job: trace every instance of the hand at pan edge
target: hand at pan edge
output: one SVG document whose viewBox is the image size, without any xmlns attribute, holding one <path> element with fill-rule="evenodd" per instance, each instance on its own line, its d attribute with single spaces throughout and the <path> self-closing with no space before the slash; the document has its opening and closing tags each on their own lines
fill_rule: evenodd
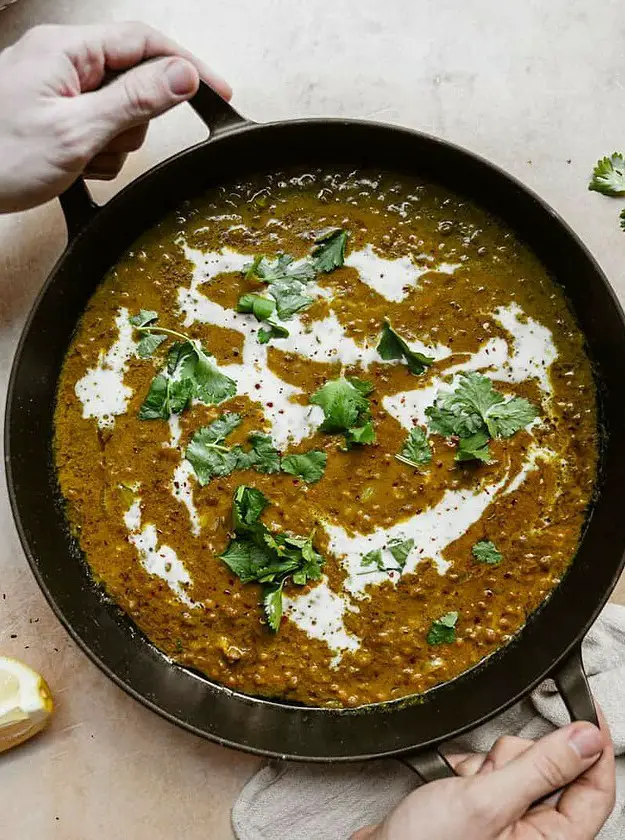
<svg viewBox="0 0 625 840">
<path fill-rule="evenodd" d="M 37 26 L 0 55 L 0 212 L 23 210 L 59 196 L 81 173 L 90 178 L 111 179 L 119 172 L 128 153 L 139 148 L 144 141 L 149 120 L 193 96 L 202 78 L 227 100 L 232 95 L 229 85 L 189 52 L 161 33 L 142 23 L 114 23 L 94 26 Z"/>
<path fill-rule="evenodd" d="M 604 717 L 601 730 L 588 723 L 574 723 L 555 732 L 534 743 L 521 738 L 505 737 L 498 740 L 487 755 L 454 756 L 450 760 L 460 777 L 433 782 L 418 789 L 403 800 L 380 825 L 362 829 L 352 836 L 352 840 L 495 840 L 593 840 L 614 807 L 615 795 L 614 751 Z M 536 807 L 532 803 L 566 787 L 564 791 Z"/>
</svg>

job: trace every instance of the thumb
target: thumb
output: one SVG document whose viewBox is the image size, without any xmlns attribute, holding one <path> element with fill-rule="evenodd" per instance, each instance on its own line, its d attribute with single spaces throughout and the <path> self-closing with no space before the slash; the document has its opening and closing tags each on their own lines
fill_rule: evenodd
<svg viewBox="0 0 625 840">
<path fill-rule="evenodd" d="M 524 814 L 536 800 L 545 797 L 570 783 L 587 770 L 597 761 L 605 745 L 604 737 L 601 731 L 591 724 L 581 722 L 564 727 L 545 737 L 505 766 L 486 775 L 474 777 L 476 785 L 481 787 L 480 793 L 490 804 L 490 809 L 496 808 L 492 825 L 492 830 L 499 831 Z"/>
<path fill-rule="evenodd" d="M 119 76 L 109 84 L 96 91 L 83 94 L 76 98 L 75 103 L 82 111 L 81 117 L 84 125 L 89 127 L 90 155 L 96 154 L 121 132 L 152 119 L 193 96 L 199 88 L 199 73 L 190 61 L 176 57 L 158 59 L 141 64 Z"/>
</svg>

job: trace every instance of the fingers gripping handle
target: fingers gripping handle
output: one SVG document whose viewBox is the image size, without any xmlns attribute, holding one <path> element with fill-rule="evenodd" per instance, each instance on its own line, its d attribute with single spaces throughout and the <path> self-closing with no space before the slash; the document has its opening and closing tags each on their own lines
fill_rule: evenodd
<svg viewBox="0 0 625 840">
<path fill-rule="evenodd" d="M 557 687 L 561 695 L 572 721 L 587 721 L 598 726 L 599 722 L 595 705 L 583 664 L 581 647 L 577 647 L 560 668 L 554 678 Z M 437 750 L 433 749 L 423 752 L 402 757 L 401 761 L 420 776 L 421 780 L 426 783 L 456 776 L 453 768 Z"/>
<path fill-rule="evenodd" d="M 210 133 L 209 141 L 222 134 L 252 123 L 237 112 L 232 106 L 204 82 L 200 82 L 199 89 L 189 103 L 208 128 Z M 68 232 L 68 239 L 70 243 L 98 212 L 99 206 L 93 200 L 83 178 L 79 177 L 59 198 L 65 218 Z"/>
</svg>

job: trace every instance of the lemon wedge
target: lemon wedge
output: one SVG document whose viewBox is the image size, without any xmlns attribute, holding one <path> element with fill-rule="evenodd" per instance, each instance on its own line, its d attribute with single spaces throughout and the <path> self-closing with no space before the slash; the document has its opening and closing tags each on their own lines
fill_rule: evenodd
<svg viewBox="0 0 625 840">
<path fill-rule="evenodd" d="M 23 742 L 42 730 L 48 722 L 53 710 L 53 701 L 48 687 L 43 677 L 26 665 L 14 659 L 0 656 L 0 753 Z"/>
</svg>

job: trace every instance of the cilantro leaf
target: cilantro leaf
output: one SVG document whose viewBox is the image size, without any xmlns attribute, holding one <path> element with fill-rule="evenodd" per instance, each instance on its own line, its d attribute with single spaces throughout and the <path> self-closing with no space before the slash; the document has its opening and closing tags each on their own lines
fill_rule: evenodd
<svg viewBox="0 0 625 840">
<path fill-rule="evenodd" d="M 233 518 L 234 526 L 236 531 L 241 530 L 246 531 L 258 521 L 264 509 L 269 503 L 267 499 L 262 492 L 253 487 L 242 485 L 236 489 L 233 500 Z"/>
<path fill-rule="evenodd" d="M 485 419 L 492 437 L 509 438 L 516 432 L 530 424 L 538 415 L 538 411 L 534 405 L 524 398 L 514 397 L 504 402 L 493 406 Z"/>
<path fill-rule="evenodd" d="M 589 190 L 597 191 L 607 196 L 620 196 L 625 195 L 625 161 L 622 154 L 616 152 L 609 157 L 605 157 L 599 160 L 594 168 L 592 178 L 589 184 Z"/>
<path fill-rule="evenodd" d="M 286 533 L 271 533 L 259 518 L 268 502 L 265 496 L 255 488 L 242 485 L 235 490 L 232 513 L 235 535 L 221 558 L 244 583 L 255 582 L 266 584 L 263 594 L 263 604 L 269 628 L 277 633 L 282 613 L 282 588 L 289 577 L 295 585 L 304 585 L 310 580 L 320 580 L 324 559 L 313 547 L 313 534 L 306 538 Z"/>
<path fill-rule="evenodd" d="M 274 282 L 268 290 L 276 302 L 278 316 L 282 320 L 287 320 L 292 319 L 293 315 L 311 305 L 315 300 L 311 297 L 304 294 L 305 285 L 297 279 L 293 279 L 286 281 Z"/>
<path fill-rule="evenodd" d="M 417 468 L 431 462 L 432 456 L 432 450 L 425 431 L 421 426 L 415 426 L 410 431 L 400 451 L 395 457 L 403 463 Z"/>
<path fill-rule="evenodd" d="M 386 571 L 382 555 L 382 549 L 375 549 L 362 556 L 361 561 L 362 566 L 366 566 L 375 565 L 379 571 Z"/>
<path fill-rule="evenodd" d="M 369 395 L 374 390 L 374 386 L 372 382 L 368 380 L 364 380 L 351 376 L 345 377 L 351 385 L 355 388 L 365 397 Z"/>
<path fill-rule="evenodd" d="M 456 638 L 456 627 L 458 616 L 458 612 L 450 612 L 433 622 L 427 635 L 427 642 L 431 645 L 436 645 L 453 643 Z"/>
<path fill-rule="evenodd" d="M 388 549 L 396 562 L 397 562 L 399 568 L 402 573 L 406 565 L 407 559 L 414 546 L 415 540 L 411 538 L 403 541 L 397 540 L 388 543 Z"/>
<path fill-rule="evenodd" d="M 277 473 L 280 469 L 280 457 L 278 452 L 274 447 L 270 436 L 255 432 L 251 434 L 248 439 L 251 446 L 251 453 L 254 459 L 253 466 L 257 471 L 265 473 Z"/>
<path fill-rule="evenodd" d="M 312 262 L 317 272 L 322 273 L 327 273 L 344 265 L 345 251 L 348 235 L 346 231 L 341 229 L 335 228 L 324 232 L 316 238 L 316 244 L 312 251 Z"/>
<path fill-rule="evenodd" d="M 475 457 L 487 461 L 489 457 L 484 448 L 489 438 L 509 437 L 532 422 L 538 415 L 537 408 L 524 398 L 514 397 L 507 399 L 494 389 L 492 381 L 487 377 L 474 372 L 460 374 L 458 383 L 454 391 L 449 393 L 439 393 L 434 405 L 427 408 L 428 424 L 431 431 L 447 437 L 456 436 L 461 438 L 458 460 L 468 460 Z"/>
<path fill-rule="evenodd" d="M 377 352 L 383 360 L 387 360 L 404 359 L 411 373 L 418 375 L 423 373 L 427 367 L 433 363 L 434 359 L 421 353 L 411 350 L 407 342 L 396 333 L 390 325 L 389 321 L 385 320 L 383 324 L 381 336 L 377 348 Z"/>
<path fill-rule="evenodd" d="M 483 432 L 478 432 L 473 435 L 459 440 L 458 447 L 455 458 L 458 461 L 464 461 L 479 460 L 486 464 L 491 464 L 491 457 L 488 444 L 489 438 L 487 434 Z"/>
<path fill-rule="evenodd" d="M 343 377 L 328 381 L 314 394 L 310 398 L 310 402 L 320 406 L 324 412 L 324 420 L 320 427 L 322 431 L 331 432 L 345 432 L 348 447 L 355 443 L 372 443 L 375 439 L 375 434 L 370 419 L 371 415 L 369 401 L 363 394 L 362 384 L 359 388 Z"/>
<path fill-rule="evenodd" d="M 138 416 L 142 420 L 168 419 L 170 415 L 169 396 L 169 379 L 161 374 L 158 374 L 152 381 L 147 395 L 143 403 L 140 408 Z"/>
<path fill-rule="evenodd" d="M 137 356 L 141 358 L 149 358 L 157 348 L 166 340 L 167 336 L 163 334 L 147 333 L 140 340 L 137 345 L 136 352 Z"/>
<path fill-rule="evenodd" d="M 370 420 L 362 426 L 349 428 L 345 434 L 347 449 L 351 449 L 353 445 L 360 444 L 358 445 L 373 444 L 376 440 L 376 434 L 372 422 Z"/>
<path fill-rule="evenodd" d="M 305 453 L 288 455 L 283 457 L 281 463 L 282 470 L 287 473 L 301 477 L 306 483 L 314 483 L 320 480 L 323 476 L 327 461 L 327 454 L 319 450 L 311 450 Z"/>
<path fill-rule="evenodd" d="M 219 444 L 241 423 L 241 416 L 235 413 L 225 413 L 221 417 L 195 432 L 185 452 L 185 457 L 191 464 L 201 485 L 205 486 L 213 477 L 229 475 L 237 467 L 238 459 L 238 453 L 237 448 L 229 448 Z"/>
<path fill-rule="evenodd" d="M 281 325 L 269 320 L 267 323 L 267 327 L 260 328 L 257 334 L 258 340 L 260 344 L 266 344 L 273 338 L 285 338 L 289 336 L 289 331 Z"/>
<path fill-rule="evenodd" d="M 236 382 L 220 371 L 214 362 L 212 357 L 204 353 L 199 342 L 193 342 L 197 358 L 193 379 L 194 387 L 194 396 L 203 403 L 212 404 L 220 403 L 236 395 Z"/>
<path fill-rule="evenodd" d="M 129 320 L 132 325 L 136 327 L 144 327 L 158 319 L 158 315 L 156 311 L 140 309 L 138 314 L 130 317 Z"/>
<path fill-rule="evenodd" d="M 282 592 L 284 581 L 278 584 L 270 584 L 266 586 L 263 592 L 263 606 L 268 625 L 273 632 L 278 632 L 283 614 L 283 607 Z"/>
<path fill-rule="evenodd" d="M 474 557 L 478 562 L 490 565 L 498 565 L 502 562 L 503 558 L 502 554 L 497 549 L 493 542 L 488 540 L 483 540 L 476 543 L 472 548 L 472 553 Z"/>
<path fill-rule="evenodd" d="M 245 293 L 239 298 L 236 309 L 241 313 L 252 313 L 258 321 L 266 320 L 271 317 L 276 308 L 275 302 L 266 297 L 253 293 Z"/>
</svg>

